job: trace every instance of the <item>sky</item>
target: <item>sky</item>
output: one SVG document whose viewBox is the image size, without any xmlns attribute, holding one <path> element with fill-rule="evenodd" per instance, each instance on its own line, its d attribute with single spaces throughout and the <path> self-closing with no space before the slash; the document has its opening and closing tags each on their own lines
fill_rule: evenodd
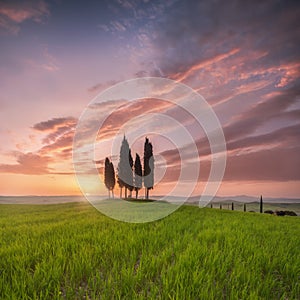
<svg viewBox="0 0 300 300">
<path fill-rule="evenodd" d="M 0 1 L 0 119 L 0 195 L 77 195 L 81 193 L 76 178 L 72 161 L 73 139 L 80 116 L 93 99 L 104 90 L 122 81 L 144 77 L 157 77 L 169 79 L 189 86 L 201 95 L 213 109 L 221 124 L 225 137 L 227 152 L 227 162 L 223 181 L 217 193 L 218 196 L 241 195 L 300 198 L 300 43 L 300 6 L 298 1 L 178 1 L 174 0 L 156 1 L 147 0 L 75 1 L 33 1 Z M 109 155 L 116 167 L 121 138 L 125 132 L 134 153 L 142 155 L 143 138 L 148 135 L 153 145 L 156 165 L 156 184 L 151 194 L 161 195 L 167 193 L 177 182 L 181 168 L 193 168 L 193 161 L 183 166 L 179 153 L 184 153 L 194 158 L 193 148 L 183 139 L 181 143 L 175 145 L 167 136 L 182 137 L 177 123 L 183 124 L 191 134 L 197 150 L 196 156 L 200 162 L 200 172 L 194 194 L 200 194 L 207 180 L 211 165 L 211 149 L 202 127 L 188 114 L 179 108 L 161 99 L 147 98 L 128 103 L 120 101 L 97 135 L 95 161 L 100 162 L 99 169 L 101 174 L 103 160 Z M 99 117 L 107 109 L 105 105 L 98 105 Z M 168 116 L 159 120 L 157 114 Z M 100 190 L 105 190 L 99 179 Z"/>
</svg>

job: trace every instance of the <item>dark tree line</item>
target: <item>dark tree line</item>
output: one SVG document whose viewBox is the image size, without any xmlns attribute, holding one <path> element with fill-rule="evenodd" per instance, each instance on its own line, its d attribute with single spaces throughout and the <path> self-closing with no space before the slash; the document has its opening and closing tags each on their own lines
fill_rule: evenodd
<svg viewBox="0 0 300 300">
<path fill-rule="evenodd" d="M 135 160 L 133 160 L 130 147 L 128 141 L 124 135 L 120 149 L 120 154 L 119 161 L 117 169 L 117 182 L 119 186 L 120 190 L 120 198 L 122 198 L 124 188 L 125 198 L 132 197 L 132 192 L 135 191 L 137 200 L 139 191 L 144 185 L 145 189 L 145 198 L 149 200 L 149 190 L 153 189 L 154 183 L 154 167 L 153 148 L 151 143 L 148 138 L 145 139 L 144 148 L 143 169 L 141 162 L 140 156 L 136 153 Z M 108 190 L 109 196 L 110 198 L 110 191 L 114 197 L 113 191 L 115 184 L 115 173 L 113 165 L 111 161 L 107 158 L 105 159 L 104 178 L 105 184 Z"/>
<path fill-rule="evenodd" d="M 293 211 L 279 211 L 277 210 L 273 211 L 269 209 L 264 211 L 263 209 L 264 205 L 263 198 L 261 194 L 259 202 L 259 211 L 260 213 L 271 214 L 279 216 L 286 216 L 284 215 L 293 216 L 298 216 L 296 215 L 298 214 Z M 243 211 L 246 212 L 247 210 L 247 205 L 245 202 L 243 205 Z M 234 210 L 234 202 L 232 202 L 231 206 L 231 210 Z M 210 207 L 213 208 L 213 203 L 211 203 Z M 222 204 L 220 204 L 220 209 L 222 209 Z M 250 212 L 254 212 L 256 211 L 250 210 Z M 228 210 L 229 208 L 229 203 L 228 205 Z"/>
</svg>

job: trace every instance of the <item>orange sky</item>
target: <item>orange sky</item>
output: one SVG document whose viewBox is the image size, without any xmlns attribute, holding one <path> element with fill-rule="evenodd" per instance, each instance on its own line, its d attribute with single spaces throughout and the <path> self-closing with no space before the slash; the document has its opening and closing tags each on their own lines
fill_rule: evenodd
<svg viewBox="0 0 300 300">
<path fill-rule="evenodd" d="M 296 3 L 285 3 L 243 4 L 230 1 L 215 6 L 212 2 L 182 1 L 113 1 L 109 4 L 102 1 L 92 1 L 88 7 L 83 1 L 77 3 L 38 1 L 12 2 L 0 3 L 0 40 L 1 46 L 0 63 L 1 85 L 0 106 L 0 195 L 78 195 L 80 191 L 74 172 L 72 157 L 74 133 L 81 114 L 89 104 L 101 91 L 125 80 L 147 76 L 169 78 L 185 84 L 199 92 L 213 109 L 221 124 L 225 136 L 227 151 L 227 164 L 223 181 L 217 195 L 265 195 L 269 197 L 300 197 L 300 145 L 299 141 L 300 123 L 300 87 L 299 26 L 300 6 Z M 120 138 L 126 132 L 134 156 L 137 151 L 142 157 L 144 137 L 151 131 L 158 177 L 166 171 L 165 175 L 152 193 L 158 195 L 166 193 L 168 187 L 176 185 L 176 175 L 181 166 L 176 147 L 180 148 L 191 160 L 183 168 L 193 168 L 193 160 L 198 159 L 201 167 L 199 181 L 195 194 L 200 194 L 209 173 L 211 160 L 209 144 L 203 128 L 188 113 L 166 102 L 153 98 L 149 98 L 130 103 L 123 99 L 113 106 L 114 111 L 101 129 L 97 139 L 95 160 L 103 161 L 106 156 L 112 156 L 113 164 L 117 167 Z M 178 146 L 161 137 L 175 135 L 180 139 L 181 134 L 177 123 L 182 124 L 191 135 L 199 152 L 195 154 L 184 140 Z M 99 117 L 111 108 L 102 104 L 99 108 Z M 178 123 L 159 119 L 158 114 L 165 115 Z M 106 190 L 99 180 L 100 191 L 106 194 Z M 114 150 L 109 149 L 114 144 Z"/>
</svg>

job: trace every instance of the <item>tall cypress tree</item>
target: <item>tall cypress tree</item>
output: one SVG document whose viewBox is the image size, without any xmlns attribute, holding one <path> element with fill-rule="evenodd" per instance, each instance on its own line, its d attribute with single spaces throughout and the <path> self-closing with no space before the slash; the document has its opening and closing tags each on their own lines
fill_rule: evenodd
<svg viewBox="0 0 300 300">
<path fill-rule="evenodd" d="M 263 201 L 262 196 L 261 194 L 260 201 L 260 213 L 263 213 Z"/>
<path fill-rule="evenodd" d="M 113 198 L 114 196 L 113 190 L 115 186 L 115 173 L 113 164 L 106 156 L 105 161 L 104 178 L 105 185 L 108 190 L 108 196 L 110 199 L 110 191 L 112 192 Z"/>
<path fill-rule="evenodd" d="M 128 158 L 130 170 L 128 167 L 127 174 L 127 180 L 126 185 L 130 193 L 129 197 L 131 198 L 132 196 L 132 192 L 134 188 L 133 175 L 133 160 L 131 152 L 131 149 L 129 149 L 129 153 Z"/>
<path fill-rule="evenodd" d="M 104 173 L 104 181 L 105 185 L 108 190 L 108 196 L 110 199 L 110 174 L 109 176 L 110 170 L 110 162 L 108 158 L 106 156 L 105 160 Z"/>
<path fill-rule="evenodd" d="M 154 165 L 153 148 L 151 143 L 150 143 L 148 138 L 146 137 L 144 145 L 144 183 L 146 195 L 146 199 L 149 199 L 149 190 L 152 189 L 153 189 L 154 181 Z"/>
<path fill-rule="evenodd" d="M 142 178 L 143 174 L 141 162 L 140 157 L 137 153 L 136 156 L 134 164 L 134 188 L 136 192 L 136 200 L 138 197 L 138 193 L 139 191 L 142 187 Z"/>
<path fill-rule="evenodd" d="M 130 151 L 128 142 L 125 136 L 125 134 L 121 144 L 120 153 L 120 157 L 118 165 L 118 179 L 117 179 L 120 189 L 121 199 L 122 197 L 122 188 L 125 187 L 125 198 L 127 198 L 127 190 L 128 188 L 132 190 L 133 188 L 133 177 L 132 170 L 133 162 Z"/>
<path fill-rule="evenodd" d="M 109 189 L 110 189 L 112 193 L 112 197 L 114 198 L 114 192 L 113 192 L 115 185 L 115 172 L 114 167 L 112 162 L 110 162 L 109 165 Z"/>
</svg>

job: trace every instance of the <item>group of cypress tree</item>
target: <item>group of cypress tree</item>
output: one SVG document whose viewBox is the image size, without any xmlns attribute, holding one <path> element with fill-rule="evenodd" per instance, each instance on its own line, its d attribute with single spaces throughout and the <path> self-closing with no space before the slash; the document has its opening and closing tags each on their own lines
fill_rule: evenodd
<svg viewBox="0 0 300 300">
<path fill-rule="evenodd" d="M 123 187 L 125 190 L 125 198 L 128 198 L 128 190 L 129 192 L 129 197 L 132 198 L 132 192 L 135 191 L 136 193 L 136 199 L 138 198 L 138 194 L 140 189 L 142 189 L 144 182 L 145 192 L 145 198 L 149 200 L 149 190 L 153 189 L 154 181 L 154 167 L 153 148 L 151 143 L 148 138 L 145 139 L 144 148 L 144 168 L 143 170 L 140 157 L 136 152 L 135 160 L 133 160 L 130 147 L 125 135 L 124 136 L 120 150 L 120 157 L 117 169 L 117 182 L 119 186 L 120 190 L 120 198 L 122 198 Z M 104 181 L 109 193 L 110 198 L 110 191 L 114 197 L 113 190 L 115 186 L 115 174 L 114 167 L 111 161 L 106 157 L 105 162 L 104 177 Z"/>
</svg>

